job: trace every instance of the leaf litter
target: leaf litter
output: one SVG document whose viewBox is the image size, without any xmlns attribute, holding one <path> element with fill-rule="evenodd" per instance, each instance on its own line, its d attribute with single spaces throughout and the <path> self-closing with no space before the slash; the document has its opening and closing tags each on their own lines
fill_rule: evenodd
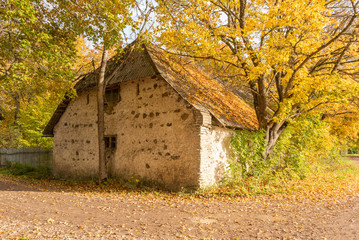
<svg viewBox="0 0 359 240">
<path fill-rule="evenodd" d="M 303 187 L 299 190 L 291 188 L 295 183 L 288 184 L 287 192 L 252 196 L 233 196 L 226 194 L 221 194 L 221 190 L 196 193 L 174 193 L 146 188 L 127 189 L 113 182 L 100 186 L 94 183 L 80 183 L 49 180 L 36 180 L 19 178 L 0 174 L 0 239 L 7 239 L 237 239 L 335 239 L 339 238 L 356 239 L 359 235 L 359 201 L 358 178 L 347 179 L 352 183 L 317 179 L 317 184 L 313 178 L 300 183 Z"/>
</svg>

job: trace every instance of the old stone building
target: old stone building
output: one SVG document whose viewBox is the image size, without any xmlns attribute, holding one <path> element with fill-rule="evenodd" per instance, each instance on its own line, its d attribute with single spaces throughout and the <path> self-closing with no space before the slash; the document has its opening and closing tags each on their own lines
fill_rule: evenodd
<svg viewBox="0 0 359 240">
<path fill-rule="evenodd" d="M 105 76 L 109 80 L 105 95 L 105 136 L 107 167 L 109 176 L 116 178 L 129 178 L 135 175 L 146 181 L 168 189 L 178 190 L 183 187 L 192 188 L 209 186 L 219 181 L 225 172 L 226 164 L 230 156 L 229 147 L 230 139 L 235 129 L 256 129 L 258 124 L 253 110 L 240 97 L 229 90 L 221 81 L 210 76 L 192 65 L 185 59 L 167 55 L 155 47 L 143 47 L 143 49 L 133 51 L 128 54 L 125 61 L 112 59 Z M 82 78 L 75 86 L 78 96 L 71 100 L 65 100 L 57 109 L 44 131 L 44 136 L 54 136 L 53 163 L 53 172 L 56 177 L 89 178 L 97 178 L 98 169 L 96 79 L 98 71 Z"/>
</svg>

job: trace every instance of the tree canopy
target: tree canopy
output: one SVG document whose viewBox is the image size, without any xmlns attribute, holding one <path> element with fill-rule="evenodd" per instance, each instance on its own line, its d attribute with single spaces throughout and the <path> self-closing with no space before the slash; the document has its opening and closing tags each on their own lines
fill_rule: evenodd
<svg viewBox="0 0 359 240">
<path fill-rule="evenodd" d="M 294 0 L 290 1 L 282 0 L 182 0 L 158 0 L 159 23 L 157 27 L 158 40 L 168 52 L 193 58 L 213 74 L 233 84 L 252 95 L 252 103 L 255 109 L 260 128 L 266 131 L 267 147 L 264 154 L 265 159 L 271 153 L 278 138 L 291 122 L 304 115 L 343 116 L 358 122 L 358 112 L 357 97 L 359 93 L 358 72 L 358 9 L 359 1 L 347 0 Z M 357 133 L 358 128 L 353 128 Z"/>
<path fill-rule="evenodd" d="M 282 0 L 157 0 L 157 21 L 154 31 L 154 41 L 161 44 L 168 53 L 192 58 L 195 63 L 214 75 L 228 82 L 249 95 L 256 113 L 260 128 L 266 132 L 267 147 L 263 155 L 267 159 L 282 132 L 299 118 L 312 117 L 319 118 L 331 126 L 332 133 L 344 139 L 357 139 L 359 130 L 358 35 L 358 12 L 359 1 L 349 0 L 294 0 L 290 1 Z M 148 4 L 151 9 L 151 1 L 144 3 L 133 0 L 118 1 L 110 0 L 97 1 L 91 0 L 7 0 L 1 2 L 0 27 L 0 146 L 51 146 L 50 142 L 40 138 L 41 130 L 59 101 L 72 87 L 75 76 L 91 71 L 100 65 L 105 72 L 108 50 L 114 47 L 123 47 L 128 40 L 125 32 L 141 32 L 149 15 L 140 11 L 140 17 L 134 18 L 136 6 Z M 86 41 L 96 48 L 97 66 L 88 56 Z M 103 89 L 107 84 L 102 75 Z M 99 101 L 104 96 L 99 92 Z"/>
<path fill-rule="evenodd" d="M 75 45 L 76 35 L 64 28 L 56 21 L 52 19 L 54 12 L 47 7 L 45 1 L 21 0 L 1 1 L 0 28 L 0 109 L 0 113 L 3 119 L 0 123 L 0 146 L 12 147 L 27 146 L 39 146 L 48 147 L 52 144 L 41 138 L 41 130 L 49 117 L 49 109 L 53 109 L 59 98 L 72 87 L 73 74 L 71 68 L 75 59 Z"/>
</svg>

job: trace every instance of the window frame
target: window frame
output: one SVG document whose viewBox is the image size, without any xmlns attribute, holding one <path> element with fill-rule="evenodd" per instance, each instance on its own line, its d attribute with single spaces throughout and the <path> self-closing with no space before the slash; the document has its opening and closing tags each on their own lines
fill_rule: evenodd
<svg viewBox="0 0 359 240">
<path fill-rule="evenodd" d="M 117 135 L 106 135 L 104 136 L 105 148 L 107 150 L 116 150 L 117 148 Z"/>
<path fill-rule="evenodd" d="M 110 86 L 106 87 L 104 94 L 104 103 L 105 105 L 110 104 L 117 103 L 121 101 L 120 89 L 120 85 L 116 85 L 114 86 Z M 118 98 L 114 97 L 114 92 L 117 91 L 117 97 Z M 108 93 L 110 93 L 110 99 L 107 98 Z"/>
</svg>

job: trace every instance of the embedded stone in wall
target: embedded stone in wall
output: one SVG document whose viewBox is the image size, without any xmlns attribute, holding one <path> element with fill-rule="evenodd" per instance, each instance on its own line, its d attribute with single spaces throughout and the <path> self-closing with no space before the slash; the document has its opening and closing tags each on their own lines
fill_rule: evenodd
<svg viewBox="0 0 359 240">
<path fill-rule="evenodd" d="M 188 113 L 185 113 L 181 115 L 181 119 L 184 121 L 188 119 L 189 115 Z"/>
</svg>

